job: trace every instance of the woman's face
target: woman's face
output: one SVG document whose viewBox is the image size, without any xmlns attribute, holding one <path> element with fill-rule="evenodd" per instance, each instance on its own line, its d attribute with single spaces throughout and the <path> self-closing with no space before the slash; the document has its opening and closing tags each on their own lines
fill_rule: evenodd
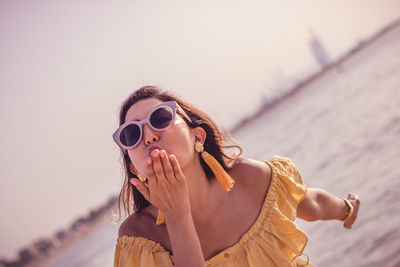
<svg viewBox="0 0 400 267">
<path fill-rule="evenodd" d="M 186 166 L 194 161 L 195 157 L 195 138 L 192 130 L 180 116 L 176 113 L 175 120 L 171 127 L 163 131 L 155 131 L 146 123 L 142 125 L 143 135 L 138 145 L 127 151 L 130 159 L 138 173 L 145 176 L 147 175 L 145 162 L 146 158 L 150 156 L 150 149 L 154 146 L 156 146 L 170 154 L 174 154 L 177 158 L 182 170 L 184 170 Z M 144 119 L 147 115 L 154 107 L 162 102 L 161 100 L 154 98 L 146 98 L 139 101 L 132 105 L 127 112 L 125 119 L 125 122 Z"/>
</svg>

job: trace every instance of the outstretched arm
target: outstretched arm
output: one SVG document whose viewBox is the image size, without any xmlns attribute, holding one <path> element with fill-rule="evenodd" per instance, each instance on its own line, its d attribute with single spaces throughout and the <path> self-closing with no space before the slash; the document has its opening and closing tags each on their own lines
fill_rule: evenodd
<svg viewBox="0 0 400 267">
<path fill-rule="evenodd" d="M 297 208 L 297 217 L 298 217 L 307 221 L 326 220 L 341 220 L 345 218 L 344 225 L 345 228 L 351 228 L 357 217 L 360 204 L 359 196 L 352 194 L 348 195 L 347 199 L 354 208 L 353 212 L 346 218 L 350 210 L 349 206 L 348 206 L 344 200 L 340 198 L 335 196 L 324 190 L 315 188 L 308 188 L 305 198 L 300 202 Z"/>
</svg>

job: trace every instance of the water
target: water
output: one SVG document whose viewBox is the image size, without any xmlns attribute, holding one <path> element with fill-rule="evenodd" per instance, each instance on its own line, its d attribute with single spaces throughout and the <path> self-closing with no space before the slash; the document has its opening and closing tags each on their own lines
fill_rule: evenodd
<svg viewBox="0 0 400 267">
<path fill-rule="evenodd" d="M 118 232 L 118 226 L 108 221 L 92 232 L 78 243 L 67 250 L 67 251 L 51 261 L 46 265 L 49 267 L 69 267 L 73 266 L 75 267 L 84 266 L 86 267 L 91 266 L 96 267 L 113 266 L 114 248 L 113 248 Z"/>
<path fill-rule="evenodd" d="M 339 221 L 322 221 L 310 223 L 297 219 L 298 226 L 310 236 L 305 252 L 316 266 L 400 266 L 400 207 L 399 203 L 400 177 L 400 27 L 396 27 L 340 64 L 310 83 L 293 95 L 267 111 L 233 134 L 243 146 L 245 155 L 251 158 L 262 160 L 270 159 L 274 154 L 291 158 L 298 168 L 307 186 L 322 188 L 338 196 L 346 196 L 349 191 L 358 194 L 362 200 L 359 219 L 351 230 L 345 229 Z M 108 222 L 52 262 L 47 266 L 112 266 L 118 226 Z"/>
<path fill-rule="evenodd" d="M 302 89 L 296 94 L 256 119 L 234 135 L 246 148 L 247 156 L 258 159 L 268 159 L 275 154 L 290 157 L 298 168 L 307 186 L 321 188 L 339 196 L 346 196 L 349 191 L 359 195 L 361 199 L 360 217 L 352 230 L 347 230 L 337 221 L 311 223 L 298 220 L 298 224 L 309 236 L 309 242 L 305 251 L 317 266 L 400 266 L 400 207 L 398 203 L 400 197 L 400 130 L 400 26 L 388 33 L 364 49 Z"/>
</svg>

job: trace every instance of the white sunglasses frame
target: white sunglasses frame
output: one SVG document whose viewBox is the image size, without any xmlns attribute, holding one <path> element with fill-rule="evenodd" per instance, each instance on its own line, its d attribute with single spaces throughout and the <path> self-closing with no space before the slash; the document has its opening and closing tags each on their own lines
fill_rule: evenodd
<svg viewBox="0 0 400 267">
<path fill-rule="evenodd" d="M 127 150 L 131 149 L 135 147 L 139 144 L 142 139 L 143 135 L 143 124 L 146 123 L 154 130 L 157 131 L 162 131 L 167 129 L 172 126 L 172 125 L 175 121 L 177 111 L 177 107 L 178 107 L 184 112 L 182 112 L 186 119 L 188 119 L 191 123 L 191 120 L 187 114 L 183 110 L 176 101 L 168 101 L 166 102 L 160 103 L 160 104 L 156 106 L 151 110 L 149 112 L 143 120 L 137 121 L 130 121 L 123 124 L 116 130 L 112 136 L 114 140 L 121 149 Z M 151 125 L 150 120 L 151 115 L 158 109 L 161 107 L 165 107 L 169 108 L 172 112 L 172 117 L 170 122 L 167 126 L 162 128 L 162 129 L 155 128 Z M 140 136 L 138 140 L 134 145 L 130 146 L 126 146 L 122 143 L 120 139 L 120 135 L 123 129 L 128 126 L 133 124 L 139 126 L 140 132 Z"/>
</svg>

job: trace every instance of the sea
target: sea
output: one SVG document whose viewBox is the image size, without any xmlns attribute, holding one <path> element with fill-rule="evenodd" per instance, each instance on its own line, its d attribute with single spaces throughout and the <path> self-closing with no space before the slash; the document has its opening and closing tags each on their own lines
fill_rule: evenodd
<svg viewBox="0 0 400 267">
<path fill-rule="evenodd" d="M 267 106 L 232 131 L 232 135 L 243 147 L 245 156 L 259 160 L 267 160 L 276 155 L 290 158 L 296 165 L 307 187 L 323 189 L 339 197 L 345 197 L 350 192 L 358 195 L 361 200 L 359 216 L 352 229 L 345 229 L 340 221 L 327 221 L 307 222 L 296 218 L 299 228 L 308 234 L 309 240 L 304 252 L 316 266 L 331 267 L 379 266 L 400 267 L 400 24 L 397 25 L 350 52 L 347 56 L 313 77 L 294 87 L 290 94 Z M 114 223 L 110 219 L 63 253 L 45 264 L 50 267 L 75 266 L 112 266 L 118 228 L 118 224 Z"/>
</svg>

